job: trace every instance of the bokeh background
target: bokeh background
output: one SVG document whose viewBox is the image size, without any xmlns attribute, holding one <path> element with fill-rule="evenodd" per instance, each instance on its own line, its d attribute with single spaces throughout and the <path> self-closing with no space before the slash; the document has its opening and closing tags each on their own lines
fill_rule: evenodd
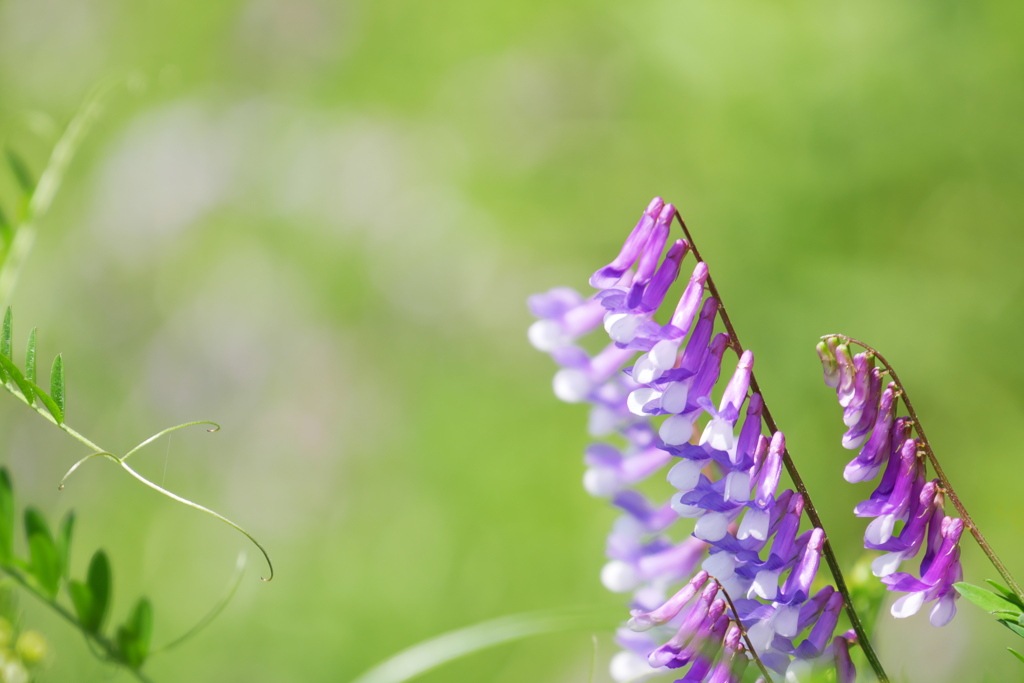
<svg viewBox="0 0 1024 683">
<path fill-rule="evenodd" d="M 857 560 L 863 524 L 848 512 L 871 488 L 843 483 L 840 416 L 812 349 L 819 334 L 842 331 L 872 342 L 897 366 L 962 497 L 1010 566 L 1024 573 L 1020 487 L 1024 433 L 1024 236 L 1024 46 L 1024 7 L 1018 2 L 642 0 L 634 2 L 225 0 L 134 3 L 117 0 L 0 0 L 0 139 L 39 173 L 61 129 L 96 81 L 119 78 L 45 221 L 13 300 L 18 340 L 38 325 L 42 354 L 64 353 L 69 387 L 68 422 L 109 450 L 121 452 L 167 425 L 198 418 L 218 420 L 221 433 L 178 432 L 135 457 L 148 476 L 245 524 L 272 551 L 279 577 L 264 585 L 260 558 L 229 528 L 145 490 L 109 463 L 92 461 L 58 494 L 55 483 L 85 450 L 11 398 L 0 397 L 0 459 L 12 470 L 20 499 L 56 516 L 73 507 L 79 516 L 73 567 L 81 574 L 95 546 L 109 550 L 116 578 L 116 618 L 143 592 L 155 600 L 157 646 L 190 627 L 223 593 L 239 551 L 248 550 L 249 566 L 236 599 L 206 632 L 146 666 L 157 681 L 347 681 L 403 648 L 446 631 L 507 614 L 560 607 L 617 608 L 597 579 L 612 510 L 581 491 L 585 408 L 557 403 L 550 391 L 551 363 L 526 344 L 526 295 L 558 285 L 584 287 L 588 273 L 609 260 L 651 196 L 659 193 L 682 207 L 745 343 L 758 354 L 758 377 L 846 565 Z M 959 619 L 941 631 L 918 618 L 878 626 L 883 661 L 906 681 L 1006 681 L 1021 678 L 1011 634 L 962 603 Z M 609 632 L 584 630 L 529 639 L 466 658 L 419 680 L 570 683 L 605 680 Z M 123 681 L 129 677 L 92 657 L 79 636 L 25 596 L 25 625 L 45 631 L 54 651 L 42 681 Z M 969 540 L 964 551 L 968 581 L 995 576 Z M 0 204 L 13 202 L 14 183 L 0 172 Z"/>
</svg>

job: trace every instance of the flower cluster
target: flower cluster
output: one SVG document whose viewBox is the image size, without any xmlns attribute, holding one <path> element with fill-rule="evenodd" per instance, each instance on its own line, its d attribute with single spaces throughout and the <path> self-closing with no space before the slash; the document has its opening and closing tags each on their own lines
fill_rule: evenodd
<svg viewBox="0 0 1024 683">
<path fill-rule="evenodd" d="M 711 401 L 727 350 L 736 346 L 726 333 L 714 334 L 720 303 L 705 293 L 709 275 L 705 262 L 698 261 L 667 323 L 654 320 L 692 246 L 685 240 L 668 241 L 676 209 L 655 197 L 626 240 L 617 258 L 590 277 L 597 294 L 588 298 L 564 287 L 531 297 L 528 305 L 538 319 L 529 329 L 529 340 L 562 366 L 554 378 L 554 393 L 563 401 L 591 403 L 589 430 L 592 437 L 611 439 L 591 445 L 585 452 L 584 486 L 592 495 L 609 499 L 621 512 L 608 538 L 602 582 L 611 591 L 632 594 L 632 617 L 617 637 L 623 650 L 612 659 L 611 674 L 618 682 L 681 669 L 684 681 L 740 682 L 754 651 L 765 665 L 792 680 L 814 666 L 835 665 L 839 683 L 855 680 L 848 650 L 852 634 L 834 637 L 843 600 L 831 585 L 812 590 L 821 559 L 825 533 L 816 527 L 800 532 L 805 500 L 792 490 L 778 491 L 786 451 L 783 433 L 764 435 L 762 397 L 749 391 L 754 360 L 752 352 L 743 351 L 716 405 Z M 666 477 L 677 492 L 663 503 L 649 501 L 635 486 L 674 462 Z M 592 355 L 577 342 L 603 325 L 611 343 Z M 678 542 L 679 518 L 695 519 L 691 533 Z"/>
<path fill-rule="evenodd" d="M 870 497 L 855 507 L 856 516 L 873 518 L 866 530 L 864 541 L 866 549 L 884 551 L 872 564 L 873 573 L 881 578 L 890 591 L 906 593 L 895 601 L 891 610 L 894 617 L 903 618 L 915 614 L 927 603 L 933 603 L 929 617 L 934 626 L 944 626 L 955 616 L 958 594 L 952 584 L 962 580 L 959 541 L 964 529 L 963 520 L 944 515 L 944 495 L 939 480 L 928 481 L 921 441 L 911 435 L 914 426 L 909 417 L 896 417 L 899 391 L 892 381 L 883 390 L 884 372 L 875 366 L 875 357 L 869 350 L 851 355 L 848 341 L 838 337 L 829 337 L 818 344 L 818 352 L 823 364 L 825 383 L 836 390 L 847 430 L 842 439 L 844 448 L 858 451 L 858 455 L 845 467 L 844 478 L 852 483 L 874 480 L 885 469 L 877 487 Z M 919 578 L 910 573 L 897 571 L 902 563 L 917 556 L 923 548 Z"/>
</svg>

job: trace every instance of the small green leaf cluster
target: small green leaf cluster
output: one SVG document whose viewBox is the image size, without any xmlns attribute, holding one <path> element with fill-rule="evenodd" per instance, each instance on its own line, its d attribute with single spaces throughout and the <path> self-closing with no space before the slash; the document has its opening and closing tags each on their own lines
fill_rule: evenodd
<svg viewBox="0 0 1024 683">
<path fill-rule="evenodd" d="M 996 616 L 999 622 L 1024 639 L 1024 601 L 1011 590 L 994 581 L 985 579 L 987 583 L 996 590 L 989 590 L 964 582 L 955 583 L 954 588 L 964 597 L 987 612 Z M 1024 655 L 1011 648 L 1006 648 L 1016 657 L 1024 663 Z"/>
<path fill-rule="evenodd" d="M 36 384 L 36 348 L 37 332 L 34 327 L 29 334 L 25 358 L 25 369 L 23 373 L 14 362 L 12 354 L 13 321 L 11 307 L 7 307 L 0 333 L 0 379 L 9 391 L 30 406 L 39 410 L 37 401 L 41 402 L 55 422 L 59 425 L 64 423 L 65 409 L 65 382 L 63 361 L 60 353 L 56 356 L 51 367 L 50 378 L 50 392 L 46 392 Z"/>
<path fill-rule="evenodd" d="M 109 615 L 113 591 L 113 582 L 109 559 L 102 549 L 93 554 L 84 581 L 70 578 L 70 554 L 75 518 L 71 511 L 66 515 L 54 535 L 43 513 L 29 506 L 23 513 L 24 528 L 28 549 L 28 557 L 18 557 L 14 545 L 16 509 L 10 477 L 5 468 L 0 468 L 0 569 L 53 608 L 74 625 L 110 659 L 136 671 L 143 665 L 149 655 L 153 621 L 152 605 L 146 597 L 140 598 L 123 624 L 117 628 L 115 639 L 104 636 L 104 627 Z M 62 586 L 67 589 L 73 610 L 68 610 L 58 600 Z"/>
</svg>

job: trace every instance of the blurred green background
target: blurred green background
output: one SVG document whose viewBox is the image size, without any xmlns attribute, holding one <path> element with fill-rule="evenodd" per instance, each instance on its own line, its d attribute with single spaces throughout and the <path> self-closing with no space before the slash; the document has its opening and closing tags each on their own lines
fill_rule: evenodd
<svg viewBox="0 0 1024 683">
<path fill-rule="evenodd" d="M 996 549 L 1023 575 L 1020 443 L 1024 442 L 1024 317 L 1024 133 L 1024 6 L 1017 2 L 644 0 L 633 2 L 448 2 L 286 0 L 131 2 L 119 0 L 0 0 L 0 142 L 17 150 L 37 174 L 61 130 L 91 86 L 106 76 L 125 78 L 76 158 L 13 298 L 18 340 L 38 325 L 41 354 L 65 353 L 70 423 L 108 449 L 121 452 L 167 425 L 198 418 L 218 420 L 221 433 L 179 432 L 136 457 L 148 476 L 245 524 L 272 551 L 279 577 L 263 585 L 261 561 L 231 529 L 145 490 L 108 463 L 91 462 L 58 494 L 59 476 L 87 451 L 9 397 L 0 397 L 0 442 L 20 499 L 57 516 L 71 506 L 80 514 L 73 571 L 83 573 L 93 547 L 107 548 L 117 577 L 116 618 L 143 592 L 155 600 L 157 646 L 190 627 L 222 594 L 239 550 L 249 551 L 249 569 L 236 599 L 206 633 L 146 666 L 157 681 L 347 681 L 409 644 L 483 620 L 534 609 L 621 605 L 597 580 L 612 511 L 580 488 L 586 409 L 558 403 L 550 393 L 551 362 L 526 344 L 526 295 L 561 284 L 584 288 L 588 273 L 609 260 L 653 194 L 678 204 L 703 250 L 744 343 L 758 353 L 758 377 L 846 565 L 858 558 L 863 524 L 848 512 L 871 488 L 842 482 L 841 417 L 812 350 L 819 334 L 844 331 L 876 345 L 900 370 L 946 469 Z M 941 631 L 918 618 L 879 625 L 882 660 L 906 681 L 1016 681 L 1021 666 L 1004 652 L 1014 636 L 962 603 L 960 617 Z M 568 683 L 606 680 L 609 634 L 579 631 L 500 646 L 424 676 L 419 680 Z M 42 681 L 123 681 L 129 677 L 92 657 L 78 635 L 24 596 L 24 625 L 44 631 L 55 650 Z M 967 580 L 995 577 L 973 543 L 964 542 Z M 12 202 L 14 182 L 0 173 L 0 204 Z"/>
</svg>

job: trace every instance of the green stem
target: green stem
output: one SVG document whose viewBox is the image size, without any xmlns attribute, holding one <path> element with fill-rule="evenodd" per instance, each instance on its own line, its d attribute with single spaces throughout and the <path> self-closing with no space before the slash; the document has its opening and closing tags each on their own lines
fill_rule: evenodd
<svg viewBox="0 0 1024 683">
<path fill-rule="evenodd" d="M 1024 592 L 988 542 L 960 499 L 937 459 L 907 392 L 891 364 L 875 349 L 861 341 L 842 334 L 830 334 L 821 339 L 837 338 L 862 347 L 883 365 L 894 383 L 908 411 L 912 424 L 918 435 L 924 451 L 952 504 L 991 563 L 1016 596 L 1024 603 Z"/>
<path fill-rule="evenodd" d="M 889 683 L 889 679 L 871 644 L 866 631 L 854 607 L 850 592 L 826 532 L 823 547 L 823 554 L 835 582 L 837 591 L 842 595 L 846 612 L 863 651 L 880 683 Z M 825 531 L 820 517 L 787 448 L 783 452 L 783 462 L 796 490 L 803 498 L 806 512 L 813 525 Z M 729 318 L 721 297 L 710 274 L 710 269 L 706 283 L 711 294 L 717 301 L 722 322 L 729 336 L 729 345 L 737 355 L 742 355 L 744 350 Z M 703 261 L 698 249 L 683 219 L 677 210 L 676 216 L 694 254 L 698 261 Z M 774 434 L 778 429 L 766 402 L 763 403 L 762 416 L 770 432 Z M 753 373 L 751 373 L 750 388 L 752 392 L 761 394 L 763 402 L 764 398 Z"/>
</svg>

